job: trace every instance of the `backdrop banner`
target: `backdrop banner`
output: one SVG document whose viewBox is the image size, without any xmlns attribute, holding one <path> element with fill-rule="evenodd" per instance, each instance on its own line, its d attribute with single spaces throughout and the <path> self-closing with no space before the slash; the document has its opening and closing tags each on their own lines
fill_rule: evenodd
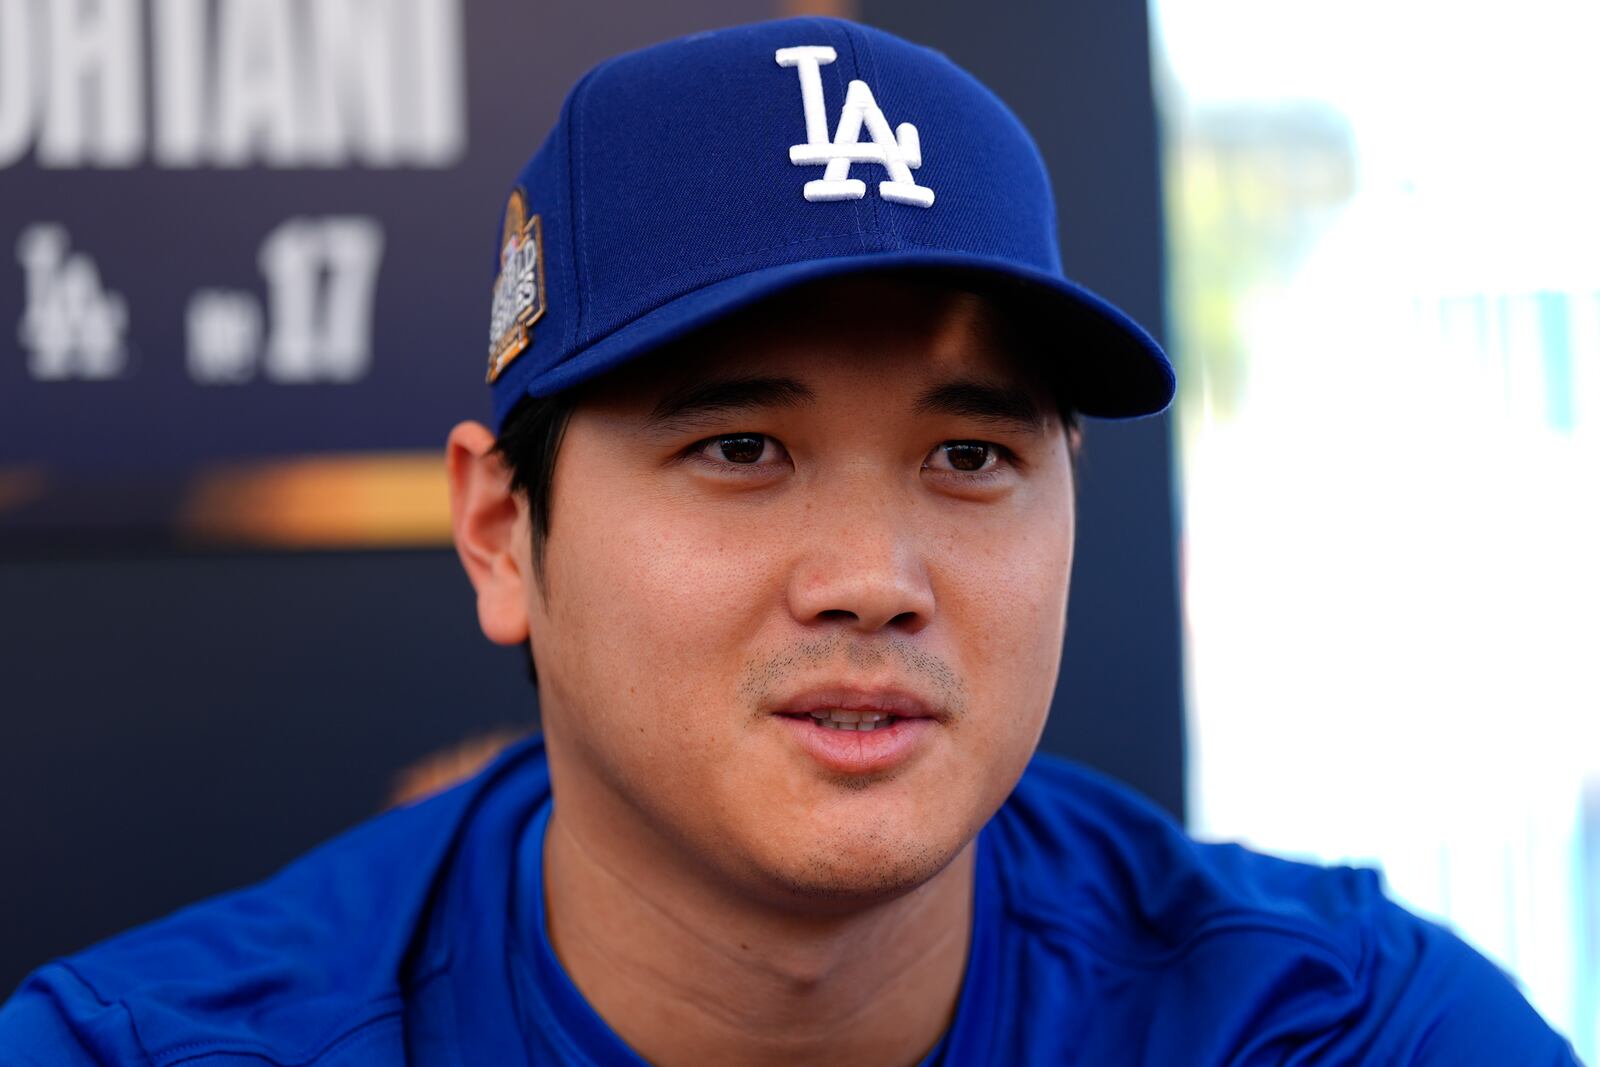
<svg viewBox="0 0 1600 1067">
<path fill-rule="evenodd" d="M 454 420 L 488 415 L 484 373 L 495 240 L 510 181 L 551 125 L 565 92 L 593 61 L 680 33 L 779 14 L 775 5 L 716 0 L 650 6 L 468 0 L 0 0 L 0 541 L 148 539 L 291 545 L 429 544 L 447 539 L 439 447 Z"/>
</svg>

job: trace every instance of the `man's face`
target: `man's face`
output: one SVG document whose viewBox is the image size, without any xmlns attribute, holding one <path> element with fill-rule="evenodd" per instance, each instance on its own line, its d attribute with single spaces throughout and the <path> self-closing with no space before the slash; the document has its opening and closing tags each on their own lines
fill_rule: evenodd
<svg viewBox="0 0 1600 1067">
<path fill-rule="evenodd" d="M 590 390 L 576 408 L 557 457 L 542 583 L 524 582 L 558 810 L 566 793 L 607 807 L 666 847 L 748 891 L 789 901 L 871 901 L 915 888 L 949 864 L 1009 794 L 1038 742 L 1058 670 L 1073 544 L 1073 486 L 1067 439 L 1051 399 L 991 336 L 979 298 L 901 281 L 858 279 L 800 291 Z"/>
</svg>

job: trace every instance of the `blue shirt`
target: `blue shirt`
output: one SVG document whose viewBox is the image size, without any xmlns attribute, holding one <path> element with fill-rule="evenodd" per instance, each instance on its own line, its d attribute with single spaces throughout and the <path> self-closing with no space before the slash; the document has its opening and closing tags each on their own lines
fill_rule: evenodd
<svg viewBox="0 0 1600 1067">
<path fill-rule="evenodd" d="M 1080 767 L 1040 755 L 977 842 L 974 919 L 968 962 L 955 1020 L 924 1066 L 1023 1065 L 1401 1064 L 1569 1067 L 1576 1059 L 1502 973 L 1452 935 L 1388 902 L 1373 871 L 1292 864 L 1229 845 L 1199 844 L 1146 801 Z M 543 921 L 541 846 L 552 803 L 543 744 L 535 738 L 511 750 L 477 778 L 434 799 L 380 816 L 319 848 L 262 884 L 205 902 L 38 970 L 0 1011 L 0 1066 L 66 1067 L 92 1063 L 156 1067 L 346 1067 L 350 1065 L 638 1067 L 643 1063 L 587 1004 L 552 952 Z"/>
</svg>

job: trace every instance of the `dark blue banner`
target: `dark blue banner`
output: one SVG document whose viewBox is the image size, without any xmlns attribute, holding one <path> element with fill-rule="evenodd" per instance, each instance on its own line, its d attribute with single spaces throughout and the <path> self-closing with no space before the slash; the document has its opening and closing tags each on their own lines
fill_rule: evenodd
<svg viewBox="0 0 1600 1067">
<path fill-rule="evenodd" d="M 773 5 L 728 0 L 619 7 L 616 19 L 592 5 L 469 0 L 0 0 L 0 536 L 34 538 L 145 530 L 242 541 L 421 542 L 442 536 L 442 494 L 433 457 L 455 419 L 487 415 L 484 373 L 495 243 L 510 181 L 551 125 L 565 92 L 589 65 L 607 55 L 686 31 L 774 15 Z M 305 536 L 263 528 L 273 517 L 323 528 Z"/>
</svg>

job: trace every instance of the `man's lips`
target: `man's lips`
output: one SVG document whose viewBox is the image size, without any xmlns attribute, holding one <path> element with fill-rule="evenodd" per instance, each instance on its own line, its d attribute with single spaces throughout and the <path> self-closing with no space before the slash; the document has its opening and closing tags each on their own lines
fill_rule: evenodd
<svg viewBox="0 0 1600 1067">
<path fill-rule="evenodd" d="M 943 715 L 939 708 L 904 690 L 833 687 L 806 691 L 782 702 L 773 713 L 803 750 L 832 772 L 850 775 L 867 775 L 887 772 L 910 760 L 937 730 Z"/>
<path fill-rule="evenodd" d="M 784 715 L 809 716 L 816 712 L 837 710 L 861 713 L 875 713 L 901 719 L 939 719 L 943 717 L 939 710 L 909 691 L 894 689 L 867 689 L 848 687 L 831 687 L 809 690 L 789 698 L 774 708 L 773 714 Z"/>
</svg>

